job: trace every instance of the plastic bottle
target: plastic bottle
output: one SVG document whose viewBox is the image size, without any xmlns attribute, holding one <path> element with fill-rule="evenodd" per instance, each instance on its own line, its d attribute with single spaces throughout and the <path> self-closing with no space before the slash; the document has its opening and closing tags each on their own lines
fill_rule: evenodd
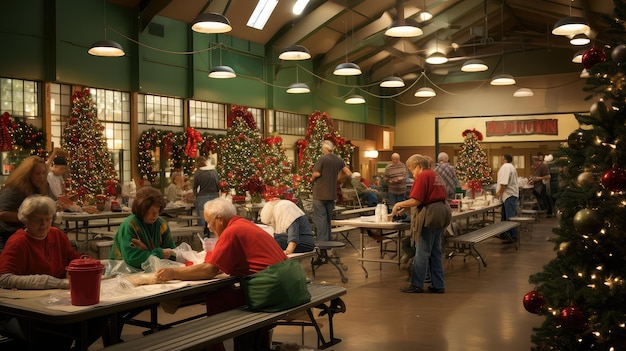
<svg viewBox="0 0 626 351">
<path fill-rule="evenodd" d="M 375 213 L 374 218 L 376 223 L 380 222 L 381 216 L 382 204 L 377 204 L 375 211 Z"/>
<path fill-rule="evenodd" d="M 380 206 L 381 206 L 380 216 L 381 216 L 380 222 L 388 222 L 388 209 L 386 203 L 383 202 Z"/>
</svg>

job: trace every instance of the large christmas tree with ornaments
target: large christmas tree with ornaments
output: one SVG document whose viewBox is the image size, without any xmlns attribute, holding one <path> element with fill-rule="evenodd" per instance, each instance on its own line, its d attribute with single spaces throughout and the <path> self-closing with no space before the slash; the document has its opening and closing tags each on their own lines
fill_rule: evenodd
<svg viewBox="0 0 626 351">
<path fill-rule="evenodd" d="M 104 133 L 104 127 L 97 118 L 97 109 L 88 88 L 73 94 L 71 100 L 72 107 L 68 121 L 64 130 L 60 146 L 69 153 L 69 172 L 67 194 L 75 200 L 83 202 L 92 202 L 96 195 L 102 195 L 117 196 L 119 177 L 114 167 L 112 159 L 108 150 L 107 141 Z"/>
<path fill-rule="evenodd" d="M 590 74 L 584 89 L 590 93 L 590 113 L 575 115 L 581 127 L 571 132 L 566 143 L 554 155 L 556 164 L 561 168 L 562 191 L 556 205 L 560 213 L 560 222 L 551 239 L 556 255 L 541 271 L 530 276 L 529 282 L 537 287 L 523 297 L 523 305 L 529 312 L 538 314 L 545 318 L 541 327 L 535 328 L 532 340 L 535 350 L 626 350 L 626 216 L 626 172 L 624 168 L 626 161 L 626 27 L 626 5 L 623 0 L 615 0 L 614 16 L 604 16 L 610 32 L 614 35 L 614 41 L 603 46 L 597 44 L 583 54 L 583 66 Z"/>
<path fill-rule="evenodd" d="M 470 130 L 468 129 L 461 133 L 464 139 L 464 143 L 460 148 L 457 162 L 455 168 L 456 175 L 460 182 L 466 183 L 469 190 L 472 190 L 473 194 L 478 193 L 482 190 L 483 185 L 491 184 L 491 170 L 486 153 L 482 148 L 480 143 L 483 139 L 482 133 L 475 129 Z"/>
</svg>

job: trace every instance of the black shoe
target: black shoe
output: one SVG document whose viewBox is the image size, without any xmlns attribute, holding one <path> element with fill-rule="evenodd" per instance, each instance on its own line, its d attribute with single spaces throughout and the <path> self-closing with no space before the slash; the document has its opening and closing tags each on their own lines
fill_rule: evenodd
<svg viewBox="0 0 626 351">
<path fill-rule="evenodd" d="M 442 294 L 445 293 L 445 288 L 434 288 L 433 286 L 429 286 L 428 289 L 429 292 L 434 293 Z"/>
<path fill-rule="evenodd" d="M 412 284 L 408 284 L 408 285 L 400 289 L 401 292 L 406 293 L 423 293 L 424 291 L 421 287 L 413 286 Z"/>
</svg>

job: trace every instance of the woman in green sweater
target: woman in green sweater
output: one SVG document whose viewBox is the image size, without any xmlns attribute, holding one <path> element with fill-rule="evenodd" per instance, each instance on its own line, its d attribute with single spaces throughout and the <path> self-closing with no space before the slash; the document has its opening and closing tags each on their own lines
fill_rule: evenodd
<svg viewBox="0 0 626 351">
<path fill-rule="evenodd" d="M 147 186 L 138 190 L 132 206 L 132 214 L 122 222 L 114 238 L 114 245 L 111 251 L 109 259 L 116 260 L 124 260 L 127 265 L 140 269 L 143 262 L 153 255 L 159 258 L 175 260 L 174 250 L 175 246 L 168 224 L 160 215 L 166 204 L 164 197 L 158 189 Z"/>
</svg>

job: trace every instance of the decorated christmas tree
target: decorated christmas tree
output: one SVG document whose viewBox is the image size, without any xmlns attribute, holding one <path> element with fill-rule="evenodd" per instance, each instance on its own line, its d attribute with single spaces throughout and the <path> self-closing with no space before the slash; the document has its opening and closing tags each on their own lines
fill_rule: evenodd
<svg viewBox="0 0 626 351">
<path fill-rule="evenodd" d="M 467 183 L 468 188 L 475 192 L 482 190 L 482 185 L 487 185 L 491 183 L 491 169 L 485 152 L 482 148 L 479 142 L 483 140 L 482 134 L 475 129 L 469 130 L 463 131 L 464 143 L 460 148 L 458 160 L 455 166 L 456 175 L 461 183 Z"/>
<path fill-rule="evenodd" d="M 335 153 L 342 158 L 347 165 L 350 165 L 354 146 L 344 138 L 335 130 L 327 113 L 322 113 L 316 110 L 309 118 L 307 130 L 304 140 L 299 140 L 297 144 L 298 150 L 298 160 L 299 164 L 297 182 L 297 188 L 298 192 L 307 193 L 311 191 L 312 185 L 311 178 L 314 165 L 318 158 L 322 156 L 321 145 L 322 141 L 329 140 L 335 144 Z"/>
<path fill-rule="evenodd" d="M 267 200 L 276 197 L 285 197 L 285 192 L 293 189 L 293 184 L 292 163 L 288 160 L 281 136 L 272 136 L 264 139 L 260 147 L 262 151 L 263 158 L 262 163 L 262 176 L 265 187 L 262 195 Z"/>
<path fill-rule="evenodd" d="M 67 124 L 64 130 L 61 145 L 69 154 L 69 174 L 67 191 L 68 195 L 78 200 L 90 202 L 97 194 L 116 196 L 119 178 L 114 168 L 111 156 L 108 150 L 107 141 L 103 134 L 104 128 L 97 119 L 97 110 L 89 91 L 85 89 L 74 93 L 71 100 L 72 106 Z"/>
<path fill-rule="evenodd" d="M 262 142 L 262 138 L 252 115 L 245 107 L 233 106 L 228 117 L 228 123 L 229 127 L 226 137 L 219 140 L 218 150 L 219 158 L 218 164 L 216 168 L 220 176 L 220 187 L 224 190 L 235 189 L 236 194 L 240 196 L 245 195 L 247 190 L 251 195 L 257 194 L 260 199 L 260 194 L 263 190 L 263 171 L 264 167 L 263 163 L 264 157 L 260 146 Z"/>
<path fill-rule="evenodd" d="M 626 172 L 623 168 L 626 161 L 626 67 L 626 32 L 624 26 L 626 7 L 622 0 L 616 0 L 614 16 L 605 18 L 616 38 L 611 45 L 591 47 L 583 55 L 583 66 L 591 73 L 584 90 L 591 92 L 590 113 L 575 115 L 581 127 L 571 133 L 566 143 L 554 154 L 557 165 L 561 167 L 561 191 L 556 205 L 561 214 L 559 226 L 553 230 L 555 257 L 539 272 L 532 275 L 528 281 L 538 287 L 524 296 L 523 303 L 526 309 L 545 318 L 541 327 L 535 328 L 532 338 L 536 350 L 626 350 L 626 216 Z"/>
</svg>

